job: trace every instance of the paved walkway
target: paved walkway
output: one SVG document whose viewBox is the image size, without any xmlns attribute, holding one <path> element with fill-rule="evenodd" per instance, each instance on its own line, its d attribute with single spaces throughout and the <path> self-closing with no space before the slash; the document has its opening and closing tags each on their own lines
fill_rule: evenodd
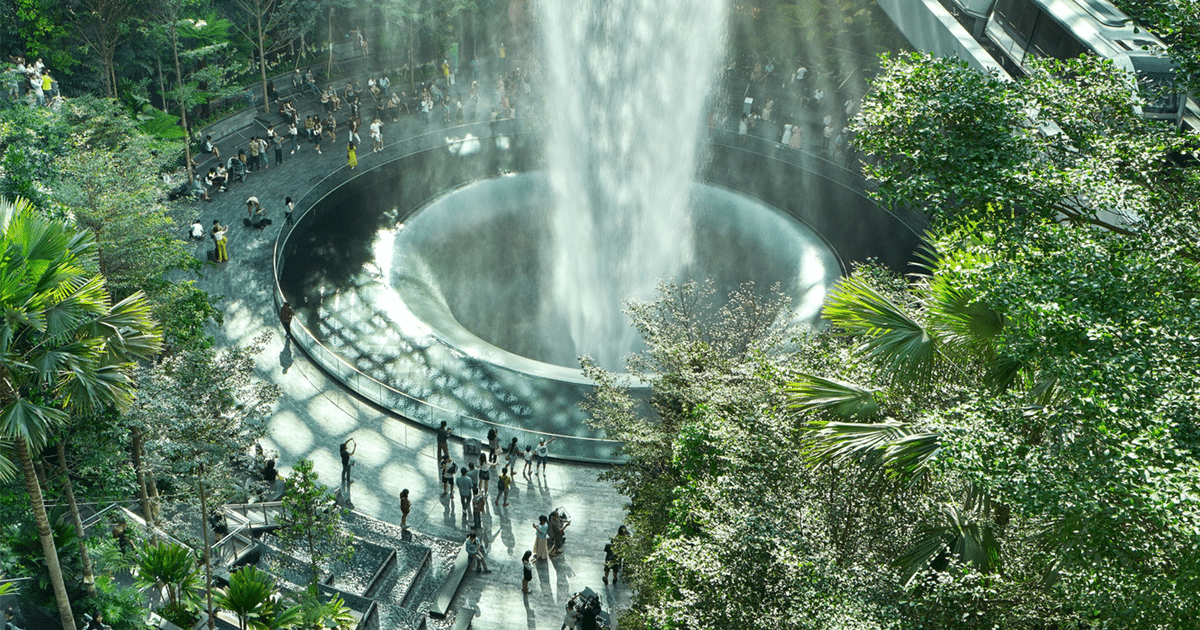
<svg viewBox="0 0 1200 630">
<path fill-rule="evenodd" d="M 267 331 L 274 335 L 258 362 L 259 375 L 277 383 L 283 391 L 265 446 L 278 451 L 280 468 L 286 476 L 299 458 L 312 459 L 320 476 L 330 485 L 341 474 L 337 445 L 350 438 L 356 439 L 351 497 L 357 511 L 399 524 L 398 492 L 407 487 L 414 507 L 408 524 L 417 531 L 453 540 L 464 540 L 469 527 L 454 502 L 442 496 L 435 463 L 435 437 L 431 430 L 376 408 L 343 389 L 282 336 L 272 299 L 271 252 L 281 226 L 284 196 L 299 200 L 318 179 L 346 165 L 345 130 L 339 117 L 339 143 L 325 143 L 321 156 L 306 141 L 295 155 L 285 154 L 286 162 L 261 171 L 250 174 L 244 183 L 231 184 L 228 193 L 213 192 L 213 201 L 192 203 L 194 213 L 208 228 L 216 218 L 229 227 L 229 263 L 207 265 L 198 284 L 221 300 L 226 322 L 217 335 L 219 345 L 245 344 Z M 519 628 L 552 630 L 561 626 L 566 599 L 586 586 L 602 594 L 606 611 L 628 607 L 629 593 L 625 586 L 602 585 L 603 547 L 622 522 L 624 500 L 610 484 L 596 480 L 604 468 L 551 461 L 545 476 L 518 476 L 508 508 L 490 507 L 485 523 L 491 533 L 490 574 L 468 574 L 451 608 L 476 614 L 472 627 L 482 630 Z M 521 595 L 521 555 L 534 544 L 533 521 L 561 505 L 573 516 L 563 556 L 539 565 L 530 596 Z M 259 197 L 275 223 L 264 230 L 243 227 L 247 196 Z M 410 114 L 384 128 L 385 142 L 427 131 L 419 115 Z M 235 155 L 246 142 L 237 134 L 216 140 L 224 156 Z M 359 151 L 360 171 L 390 156 L 371 153 L 365 129 L 361 131 L 367 146 Z M 300 117 L 320 111 L 311 97 L 300 102 Z M 195 247 L 196 257 L 204 259 L 213 242 L 207 239 Z M 461 462 L 461 445 L 457 439 L 451 443 L 452 455 Z M 242 131 L 243 135 L 263 132 L 260 128 Z"/>
</svg>

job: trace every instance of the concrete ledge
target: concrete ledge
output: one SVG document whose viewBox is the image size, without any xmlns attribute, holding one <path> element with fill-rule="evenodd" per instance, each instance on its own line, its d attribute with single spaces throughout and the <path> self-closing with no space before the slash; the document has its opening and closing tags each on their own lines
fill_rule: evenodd
<svg viewBox="0 0 1200 630">
<path fill-rule="evenodd" d="M 466 574 L 470 561 L 469 556 L 463 546 L 456 557 L 453 568 L 449 572 L 445 581 L 442 586 L 437 592 L 430 606 L 429 615 L 436 619 L 445 619 L 454 596 Z"/>
<path fill-rule="evenodd" d="M 206 135 L 212 135 L 215 140 L 222 139 L 251 124 L 259 113 L 256 107 L 247 107 L 242 110 L 224 118 L 200 130 L 200 137 L 202 138 Z"/>
</svg>

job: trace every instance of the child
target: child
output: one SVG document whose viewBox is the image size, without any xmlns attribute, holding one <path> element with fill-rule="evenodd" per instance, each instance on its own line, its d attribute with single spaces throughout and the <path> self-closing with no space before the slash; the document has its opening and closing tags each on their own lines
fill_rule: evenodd
<svg viewBox="0 0 1200 630">
<path fill-rule="evenodd" d="M 532 447 L 533 446 L 527 445 L 524 454 L 524 462 L 523 475 L 528 476 L 532 469 L 533 458 Z"/>
</svg>

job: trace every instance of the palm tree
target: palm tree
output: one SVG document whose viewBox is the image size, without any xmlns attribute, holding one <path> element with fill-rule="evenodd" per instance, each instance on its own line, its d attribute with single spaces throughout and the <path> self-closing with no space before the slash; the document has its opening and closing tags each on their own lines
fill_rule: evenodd
<svg viewBox="0 0 1200 630">
<path fill-rule="evenodd" d="M 274 589 L 274 582 L 270 575 L 252 566 L 248 565 L 231 574 L 228 587 L 221 592 L 217 599 L 220 606 L 238 616 L 240 630 L 278 630 L 296 625 L 301 619 L 299 606 L 283 608 L 273 601 Z"/>
<path fill-rule="evenodd" d="M 177 623 L 190 615 L 198 606 L 199 572 L 191 551 L 178 543 L 159 541 L 145 546 L 138 555 L 136 564 L 137 572 L 136 585 L 140 588 L 157 588 L 164 589 L 167 603 L 163 608 L 163 615 L 182 627 L 189 627 L 191 623 Z"/>
<path fill-rule="evenodd" d="M 43 449 L 53 431 L 67 420 L 71 412 L 128 406 L 132 396 L 131 368 L 135 359 L 151 357 L 159 351 L 159 335 L 149 315 L 149 306 L 140 293 L 113 305 L 103 278 L 86 271 L 95 267 L 96 246 L 90 234 L 38 214 L 26 200 L 0 200 L 0 307 L 6 315 L 0 319 L 0 439 L 11 442 L 19 461 L 64 630 L 76 628 L 31 453 Z M 0 476 L 14 477 L 12 465 L 0 468 Z"/>
<path fill-rule="evenodd" d="M 839 281 L 825 306 L 824 315 L 838 332 L 855 340 L 854 356 L 868 367 L 864 373 L 874 383 L 867 385 L 827 376 L 803 374 L 788 387 L 792 408 L 820 418 L 807 423 L 806 455 L 813 465 L 859 465 L 884 487 L 919 487 L 928 479 L 934 462 L 943 449 L 943 434 L 923 424 L 915 414 L 936 399 L 936 388 L 947 382 L 1002 391 L 1009 388 L 1023 376 L 1023 366 L 1003 358 L 996 351 L 996 341 L 1006 324 L 1002 315 L 982 302 L 950 274 L 933 273 L 918 278 L 909 295 L 893 295 L 866 276 L 857 274 Z M 987 574 L 999 567 L 1000 553 L 992 525 L 994 502 L 975 487 L 968 487 L 961 505 L 945 504 L 935 524 L 927 525 L 897 562 L 907 587 L 930 570 L 943 571 L 953 557 Z M 942 262 L 930 254 L 927 265 L 934 273 Z M 920 405 L 900 404 L 903 396 L 921 399 Z"/>
</svg>

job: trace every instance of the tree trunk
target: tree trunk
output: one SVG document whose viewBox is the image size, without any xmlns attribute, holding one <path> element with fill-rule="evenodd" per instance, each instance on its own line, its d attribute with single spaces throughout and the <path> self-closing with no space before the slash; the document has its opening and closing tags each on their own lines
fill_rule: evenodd
<svg viewBox="0 0 1200 630">
<path fill-rule="evenodd" d="M 328 65 L 325 79 L 330 82 L 332 75 L 333 53 L 334 40 L 333 37 L 333 7 L 330 5 L 328 21 L 328 44 L 329 48 L 328 57 Z"/>
<path fill-rule="evenodd" d="M 62 473 L 62 481 L 77 534 L 77 542 L 81 556 L 82 574 L 83 582 L 89 596 L 96 597 L 95 580 L 92 565 L 85 540 L 85 532 L 70 478 L 63 441 L 59 440 L 56 445 L 58 458 Z"/>
<path fill-rule="evenodd" d="M 204 546 L 203 557 L 206 579 L 206 589 L 205 587 L 209 630 L 215 630 L 215 618 L 212 592 L 213 588 L 211 558 L 211 543 L 209 537 L 209 530 L 207 494 L 203 478 L 204 469 L 201 465 L 198 480 L 198 486 L 202 512 L 201 525 Z"/>
<path fill-rule="evenodd" d="M 165 89 L 165 81 L 160 57 L 156 55 L 157 74 L 160 91 L 161 110 L 165 113 L 167 113 L 169 108 L 167 100 L 167 93 Z"/>
<path fill-rule="evenodd" d="M 144 468 L 142 455 L 144 439 L 141 429 L 136 427 L 131 429 L 132 447 L 132 460 L 135 471 L 140 499 L 144 518 L 150 531 L 154 531 L 154 514 L 155 510 L 149 492 L 146 472 Z"/>
<path fill-rule="evenodd" d="M 186 166 L 189 187 L 194 182 L 195 176 L 192 165 L 191 136 L 187 116 L 187 107 L 186 98 L 181 98 L 179 104 L 181 122 L 185 136 L 184 141 Z M 177 37 L 174 22 L 170 28 L 170 36 L 177 80 L 177 84 L 182 92 L 184 85 L 182 78 L 181 65 L 179 61 Z"/>
<path fill-rule="evenodd" d="M 265 108 L 264 106 L 264 111 L 268 113 L 272 111 L 272 106 L 267 89 L 267 81 L 264 36 L 262 26 L 262 9 L 261 2 L 256 2 L 256 14 L 257 44 L 259 52 L 260 62 L 260 67 Z"/>
<path fill-rule="evenodd" d="M 26 489 L 34 516 L 40 542 L 43 550 L 57 605 L 63 630 L 76 630 L 71 604 L 66 590 L 61 567 L 51 532 L 50 525 L 27 442 L 22 438 L 16 438 L 16 445 L 22 468 Z"/>
<path fill-rule="evenodd" d="M 408 65 L 410 77 L 410 94 L 415 95 L 415 77 L 414 54 L 414 44 L 415 34 L 414 19 L 409 19 L 409 26 L 408 49 L 409 50 L 408 61 Z"/>
</svg>

